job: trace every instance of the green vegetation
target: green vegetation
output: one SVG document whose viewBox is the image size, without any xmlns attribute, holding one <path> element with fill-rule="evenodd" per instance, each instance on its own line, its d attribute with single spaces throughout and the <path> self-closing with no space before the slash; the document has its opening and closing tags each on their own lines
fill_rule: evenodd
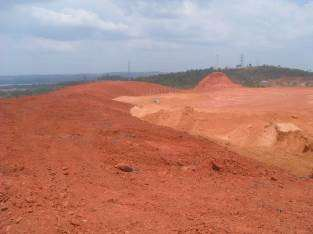
<svg viewBox="0 0 313 234">
<path fill-rule="evenodd" d="M 21 88 L 23 87 L 18 87 L 14 86 L 7 89 L 4 88 L 0 89 L 0 97 L 3 98 L 9 98 L 23 96 L 37 95 L 42 93 L 46 93 L 55 90 L 55 87 L 51 85 L 35 85 Z"/>
<path fill-rule="evenodd" d="M 217 71 L 212 68 L 208 68 L 210 69 L 195 70 L 191 70 L 184 72 L 171 73 L 155 75 L 155 76 L 137 78 L 136 80 L 149 82 L 156 83 L 167 86 L 179 88 L 190 88 L 196 86 L 201 79 L 206 75 L 215 71 Z"/>
<path fill-rule="evenodd" d="M 265 66 L 251 67 L 228 69 L 219 69 L 217 70 L 213 68 L 197 70 L 191 70 L 184 72 L 171 73 L 139 78 L 136 80 L 142 81 L 151 82 L 173 87 L 180 88 L 191 88 L 197 85 L 198 82 L 204 78 L 207 74 L 218 71 L 223 72 L 227 75 L 235 82 L 240 84 L 244 86 L 253 87 L 258 87 L 269 86 L 273 85 L 271 82 L 281 79 L 287 79 L 293 81 L 292 85 L 297 86 L 301 82 L 305 82 L 306 86 L 310 86 L 313 82 L 313 72 L 309 72 L 297 69 L 286 68 L 274 66 L 270 66 L 264 65 Z"/>
<path fill-rule="evenodd" d="M 5 88 L 4 87 L 0 88 L 0 98 L 8 98 L 24 96 L 28 96 L 37 95 L 50 92 L 64 87 L 83 83 L 85 83 L 88 81 L 71 81 L 67 82 L 63 82 L 56 84 L 45 84 L 27 85 L 23 86 L 19 85 L 13 85 L 9 87 Z"/>
<path fill-rule="evenodd" d="M 197 85 L 199 81 L 203 79 L 208 74 L 218 71 L 223 72 L 231 78 L 234 82 L 250 87 L 256 87 L 273 86 L 277 85 L 282 86 L 313 86 L 313 72 L 309 72 L 297 69 L 285 68 L 281 67 L 264 65 L 264 66 L 229 69 L 221 69 L 217 70 L 213 68 L 195 70 L 191 70 L 183 72 L 170 73 L 164 74 L 152 75 L 136 78 L 135 80 L 155 83 L 178 88 L 191 88 Z M 49 92 L 55 90 L 68 86 L 93 82 L 101 80 L 127 80 L 130 78 L 117 74 L 107 74 L 95 78 L 90 76 L 89 79 L 83 79 L 79 76 L 80 80 L 72 81 L 61 81 L 57 83 L 51 84 L 18 85 L 10 85 L 10 87 L 0 87 L 0 98 L 7 98 L 31 95 L 36 95 Z M 52 75 L 49 79 L 53 79 Z"/>
</svg>

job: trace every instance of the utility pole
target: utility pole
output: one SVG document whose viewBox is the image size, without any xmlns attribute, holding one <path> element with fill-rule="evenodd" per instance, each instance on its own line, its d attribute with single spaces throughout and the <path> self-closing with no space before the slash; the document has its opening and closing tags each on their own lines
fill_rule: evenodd
<svg viewBox="0 0 313 234">
<path fill-rule="evenodd" d="M 219 66 L 220 61 L 220 57 L 219 54 L 216 54 L 216 69 L 219 69 L 220 64 Z"/>
<path fill-rule="evenodd" d="M 243 67 L 245 66 L 245 59 L 244 54 L 241 54 L 240 59 L 240 66 Z"/>
<path fill-rule="evenodd" d="M 132 61 L 128 60 L 128 79 L 130 79 L 131 67 L 131 62 Z"/>
</svg>

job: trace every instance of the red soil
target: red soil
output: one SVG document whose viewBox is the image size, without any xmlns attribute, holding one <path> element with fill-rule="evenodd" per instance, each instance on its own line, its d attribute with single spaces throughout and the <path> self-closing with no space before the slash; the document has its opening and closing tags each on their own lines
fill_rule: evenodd
<svg viewBox="0 0 313 234">
<path fill-rule="evenodd" d="M 231 88 L 235 88 L 242 87 L 238 84 L 236 84 L 230 80 L 231 79 L 224 74 L 225 73 L 219 72 L 215 72 L 208 75 L 200 81 L 198 85 L 195 88 L 196 91 L 202 91 L 200 92 L 214 90 L 218 89 Z"/>
<path fill-rule="evenodd" d="M 280 170 L 240 156 L 210 141 L 165 127 L 156 126 L 133 117 L 129 113 L 131 105 L 111 100 L 120 95 L 140 95 L 152 92 L 165 92 L 169 89 L 156 85 L 133 82 L 102 82 L 72 87 L 48 94 L 39 96 L 5 100 L 0 100 L 0 233 L 275 233 L 313 233 L 312 217 L 313 213 L 313 184 L 311 179 L 298 179 Z M 116 168 L 117 164 L 130 165 L 135 168 L 134 172 L 123 172 Z"/>
</svg>

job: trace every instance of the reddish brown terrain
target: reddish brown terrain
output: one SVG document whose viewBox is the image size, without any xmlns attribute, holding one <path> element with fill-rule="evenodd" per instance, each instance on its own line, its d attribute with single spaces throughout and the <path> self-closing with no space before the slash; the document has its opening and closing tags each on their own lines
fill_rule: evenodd
<svg viewBox="0 0 313 234">
<path fill-rule="evenodd" d="M 313 170 L 313 88 L 245 88 L 233 83 L 224 73 L 213 73 L 202 80 L 194 90 L 174 93 L 135 97 L 120 97 L 116 99 L 135 105 L 131 110 L 131 114 L 154 124 L 170 127 L 187 132 L 193 135 L 202 136 L 225 146 L 231 150 L 248 157 L 282 168 L 297 176 L 312 176 Z"/>
<path fill-rule="evenodd" d="M 238 84 L 236 84 L 231 81 L 229 77 L 227 77 L 224 73 L 220 72 L 215 72 L 213 73 L 212 73 L 203 78 L 195 88 L 195 91 L 202 92 L 206 92 L 218 89 L 235 88 L 242 87 Z"/>
<path fill-rule="evenodd" d="M 133 82 L 100 82 L 86 85 L 75 86 L 44 95 L 14 99 L 0 100 L 0 233 L 313 233 L 313 183 L 310 177 L 299 178 L 279 168 L 236 154 L 224 146 L 197 135 L 193 136 L 185 132 L 162 126 L 158 126 L 130 115 L 132 105 L 112 100 L 121 96 L 128 96 L 127 101 L 134 101 L 131 97 L 152 93 L 159 94 L 141 98 L 155 106 L 161 106 L 166 99 L 187 102 L 200 100 L 200 93 L 163 94 L 172 90 L 156 85 Z M 254 105 L 252 100 L 259 100 L 254 91 L 244 93 L 230 90 L 223 95 L 203 93 L 209 97 L 207 102 L 198 102 L 204 108 L 221 109 L 239 111 L 242 107 L 242 99 L 248 100 L 243 104 L 252 108 L 245 118 L 249 119 L 254 108 L 267 109 L 266 105 Z M 287 116 L 298 121 L 311 110 L 300 107 L 295 117 Z M 271 93 L 284 99 L 286 94 L 297 95 L 298 91 L 282 94 L 278 91 Z M 191 125 L 194 121 L 193 117 L 185 120 L 185 126 Z M 184 107 L 188 116 L 196 110 Z M 231 122 L 228 111 L 224 121 Z M 267 97 L 269 91 L 259 90 Z M 144 104 L 140 104 L 137 108 L 144 108 Z M 236 117 L 234 121 L 239 121 L 241 117 Z M 216 122 L 213 118 L 210 127 Z M 288 106 L 292 103 L 281 102 Z"/>
</svg>

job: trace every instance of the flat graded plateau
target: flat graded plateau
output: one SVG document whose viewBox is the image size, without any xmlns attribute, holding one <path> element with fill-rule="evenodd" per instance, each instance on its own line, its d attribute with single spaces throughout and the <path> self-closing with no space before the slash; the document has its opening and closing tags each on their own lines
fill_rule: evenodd
<svg viewBox="0 0 313 234">
<path fill-rule="evenodd" d="M 170 128 L 149 123 L 131 115 L 130 111 L 133 105 L 112 100 L 120 96 L 132 96 L 133 100 L 141 103 L 134 110 L 145 110 L 145 103 L 157 107 L 167 104 L 168 108 L 175 110 L 171 102 L 177 101 L 177 108 L 182 108 L 182 102 L 198 104 L 207 109 L 214 104 L 218 115 L 223 116 L 220 111 L 227 110 L 230 101 L 237 102 L 240 98 L 235 99 L 231 98 L 236 91 L 226 91 L 222 96 L 213 95 L 212 104 L 199 102 L 205 94 L 193 93 L 174 93 L 172 89 L 157 85 L 137 82 L 97 82 L 93 83 L 69 87 L 43 95 L 13 99 L 0 99 L 0 233 L 178 233 L 313 233 L 313 181 L 311 177 L 299 178 L 279 168 L 240 155 L 210 140 Z M 288 122 L 295 125 L 276 125 L 280 132 L 305 128 L 304 116 L 310 112 L 305 112 L 299 105 L 300 112 L 294 117 L 288 114 Z M 252 99 L 256 92 L 270 92 L 264 90 L 248 91 Z M 159 94 L 153 96 L 136 98 L 135 96 L 151 94 Z M 186 114 L 197 111 L 187 107 Z M 238 117 L 234 120 L 239 123 L 244 122 Z M 255 115 L 251 110 L 243 109 L 249 113 Z M 238 113 L 243 112 L 238 104 Z M 228 96 L 230 100 L 220 101 Z M 238 91 L 239 95 L 249 95 Z M 207 119 L 205 112 L 203 122 Z M 188 120 L 191 128 L 193 122 Z M 278 91 L 274 95 L 281 95 Z"/>
</svg>

